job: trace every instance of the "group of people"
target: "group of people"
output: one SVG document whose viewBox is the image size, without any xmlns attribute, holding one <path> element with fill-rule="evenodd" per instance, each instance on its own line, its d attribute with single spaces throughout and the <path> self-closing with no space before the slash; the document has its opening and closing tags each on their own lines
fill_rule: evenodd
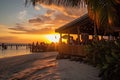
<svg viewBox="0 0 120 80">
<path fill-rule="evenodd" d="M 43 42 L 38 43 L 40 42 L 38 42 L 34 43 L 34 41 L 31 45 L 30 50 L 32 52 L 40 52 L 51 51 L 55 51 L 56 50 L 56 46 L 55 43 L 48 44 Z"/>
<path fill-rule="evenodd" d="M 71 36 L 69 40 L 67 42 L 68 44 L 75 45 L 84 44 L 88 44 L 89 40 L 89 36 L 86 34 L 82 34 L 81 37 L 81 39 L 76 38 L 76 40 L 73 40 L 75 39 Z"/>
</svg>

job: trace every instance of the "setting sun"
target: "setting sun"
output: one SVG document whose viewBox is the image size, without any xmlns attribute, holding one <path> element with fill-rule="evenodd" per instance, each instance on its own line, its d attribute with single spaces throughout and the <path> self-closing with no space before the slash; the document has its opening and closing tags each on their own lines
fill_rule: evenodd
<svg viewBox="0 0 120 80">
<path fill-rule="evenodd" d="M 50 42 L 55 42 L 53 43 L 59 42 L 60 35 L 58 34 L 48 34 L 50 35 L 46 35 L 46 37 L 49 41 Z"/>
</svg>

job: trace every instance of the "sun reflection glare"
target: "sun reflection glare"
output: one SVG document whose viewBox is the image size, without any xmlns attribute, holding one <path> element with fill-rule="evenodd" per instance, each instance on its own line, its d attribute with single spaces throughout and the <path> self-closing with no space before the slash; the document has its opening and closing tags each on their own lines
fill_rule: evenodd
<svg viewBox="0 0 120 80">
<path fill-rule="evenodd" d="M 48 34 L 50 35 L 46 35 L 46 37 L 49 41 L 50 42 L 55 42 L 53 43 L 59 42 L 60 35 L 58 34 Z"/>
</svg>

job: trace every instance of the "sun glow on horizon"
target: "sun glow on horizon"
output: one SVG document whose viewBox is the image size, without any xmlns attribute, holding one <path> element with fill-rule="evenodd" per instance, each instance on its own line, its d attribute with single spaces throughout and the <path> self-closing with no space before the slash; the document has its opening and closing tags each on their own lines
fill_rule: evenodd
<svg viewBox="0 0 120 80">
<path fill-rule="evenodd" d="M 53 43 L 59 42 L 60 35 L 58 34 L 50 34 L 46 35 L 46 37 L 49 41 L 50 42 L 55 42 Z"/>
</svg>

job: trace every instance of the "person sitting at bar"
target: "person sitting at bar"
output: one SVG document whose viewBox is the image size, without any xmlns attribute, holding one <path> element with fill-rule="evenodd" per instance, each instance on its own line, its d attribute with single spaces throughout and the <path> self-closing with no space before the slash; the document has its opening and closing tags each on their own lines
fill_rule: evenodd
<svg viewBox="0 0 120 80">
<path fill-rule="evenodd" d="M 73 37 L 70 37 L 70 44 L 73 45 L 75 44 L 75 39 L 74 41 Z"/>
</svg>

